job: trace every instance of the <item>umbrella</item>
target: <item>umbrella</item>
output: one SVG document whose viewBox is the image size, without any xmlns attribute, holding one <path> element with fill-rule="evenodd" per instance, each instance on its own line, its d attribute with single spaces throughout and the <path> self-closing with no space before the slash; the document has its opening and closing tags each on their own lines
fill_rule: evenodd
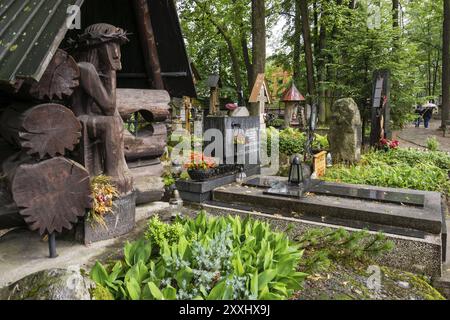
<svg viewBox="0 0 450 320">
<path fill-rule="evenodd" d="M 422 106 L 425 108 L 438 108 L 438 106 L 436 104 L 429 102 L 426 104 Z"/>
</svg>

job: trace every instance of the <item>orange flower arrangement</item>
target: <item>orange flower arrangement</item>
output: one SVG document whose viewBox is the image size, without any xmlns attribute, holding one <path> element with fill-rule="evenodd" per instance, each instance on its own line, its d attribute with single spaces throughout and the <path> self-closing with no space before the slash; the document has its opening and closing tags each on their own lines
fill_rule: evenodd
<svg viewBox="0 0 450 320">
<path fill-rule="evenodd" d="M 189 170 L 205 170 L 215 168 L 217 167 L 217 165 L 214 158 L 210 157 L 206 157 L 203 153 L 196 152 L 192 152 L 190 157 L 190 161 L 184 166 Z"/>
</svg>

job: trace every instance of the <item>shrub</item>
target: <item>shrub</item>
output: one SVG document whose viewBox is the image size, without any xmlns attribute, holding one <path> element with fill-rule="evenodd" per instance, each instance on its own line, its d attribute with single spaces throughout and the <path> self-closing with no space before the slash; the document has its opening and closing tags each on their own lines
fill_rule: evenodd
<svg viewBox="0 0 450 320">
<path fill-rule="evenodd" d="M 348 166 L 336 166 L 327 171 L 325 180 L 348 183 L 372 185 L 386 187 L 413 189 L 427 191 L 436 191 L 446 193 L 450 192 L 450 183 L 448 179 L 448 173 L 450 169 L 450 156 L 442 152 L 424 152 L 415 150 L 401 149 L 397 149 L 386 152 L 382 151 L 373 151 L 363 156 L 362 160 L 359 164 Z"/>
<path fill-rule="evenodd" d="M 155 216 L 150 219 L 147 230 L 145 234 L 145 238 L 160 247 L 165 243 L 172 245 L 179 242 L 181 236 L 185 235 L 185 231 L 182 225 L 178 222 L 171 225 L 165 223 L 160 220 L 159 216 Z"/>
<path fill-rule="evenodd" d="M 208 218 L 203 211 L 195 220 L 177 220 L 183 232 L 177 233 L 178 241 L 174 237 L 168 240 L 165 229 L 158 220 L 153 219 L 153 227 L 158 230 L 149 230 L 146 239 L 132 243 L 127 243 L 124 250 L 124 260 L 106 267 L 97 262 L 91 273 L 92 279 L 99 285 L 108 289 L 115 299 L 150 299 L 163 300 L 206 299 L 210 300 L 233 299 L 286 299 L 292 296 L 294 292 L 300 289 L 303 281 L 307 275 L 296 271 L 302 256 L 302 251 L 290 241 L 285 234 L 273 232 L 268 224 L 248 218 L 242 221 L 239 217 Z"/>
<path fill-rule="evenodd" d="M 267 122 L 267 124 L 269 127 L 273 127 L 277 128 L 282 127 L 286 124 L 285 123 L 283 119 L 277 119 L 279 118 L 275 119 L 274 119 Z"/>
<path fill-rule="evenodd" d="M 303 154 L 304 152 L 306 141 L 307 141 L 306 134 L 302 132 L 297 129 L 290 128 L 286 128 L 286 129 L 279 131 L 279 152 L 284 155 L 291 156 L 297 154 Z M 327 136 L 323 136 L 316 134 L 315 139 L 312 146 L 314 150 L 324 150 L 329 148 L 329 145 Z M 269 157 L 271 154 L 271 137 L 277 129 L 269 127 L 267 131 L 268 141 L 268 151 Z"/>
<path fill-rule="evenodd" d="M 428 138 L 426 142 L 427 144 L 427 148 L 431 151 L 438 151 L 440 147 L 440 145 L 436 137 L 431 137 L 433 138 Z"/>
</svg>

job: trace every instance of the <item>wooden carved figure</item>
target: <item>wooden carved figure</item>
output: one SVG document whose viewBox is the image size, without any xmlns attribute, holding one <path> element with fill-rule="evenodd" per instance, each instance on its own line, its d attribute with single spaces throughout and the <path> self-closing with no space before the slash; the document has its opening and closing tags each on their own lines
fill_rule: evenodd
<svg viewBox="0 0 450 320">
<path fill-rule="evenodd" d="M 126 194 L 132 191 L 132 181 L 124 154 L 124 124 L 117 107 L 116 98 L 116 72 L 122 69 L 120 46 L 128 42 L 126 31 L 111 25 L 102 23 L 93 25 L 87 28 L 77 41 L 74 54 L 80 70 L 80 86 L 74 93 L 72 97 L 72 109 L 83 125 L 82 154 L 82 162 L 92 176 L 103 174 L 110 176 L 120 192 Z"/>
</svg>

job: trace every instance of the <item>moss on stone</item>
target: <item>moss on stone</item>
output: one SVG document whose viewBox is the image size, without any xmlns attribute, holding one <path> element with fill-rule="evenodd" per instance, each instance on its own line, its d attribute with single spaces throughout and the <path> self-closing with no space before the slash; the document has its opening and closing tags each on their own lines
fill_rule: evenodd
<svg viewBox="0 0 450 320">
<path fill-rule="evenodd" d="M 109 290 L 104 287 L 100 285 L 98 285 L 93 289 L 91 291 L 91 296 L 93 300 L 106 301 L 115 300 L 114 297 Z"/>
</svg>

